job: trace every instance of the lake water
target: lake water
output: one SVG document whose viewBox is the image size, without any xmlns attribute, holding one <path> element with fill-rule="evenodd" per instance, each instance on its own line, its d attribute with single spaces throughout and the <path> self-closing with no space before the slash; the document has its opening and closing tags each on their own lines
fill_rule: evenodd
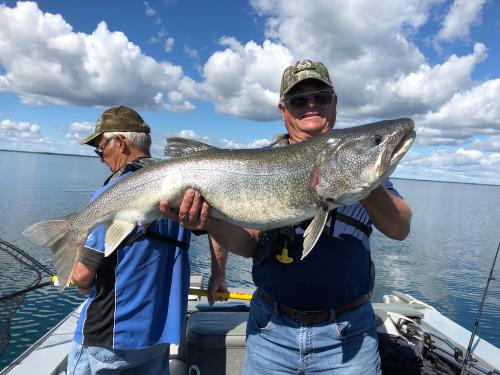
<svg viewBox="0 0 500 375">
<path fill-rule="evenodd" d="M 433 306 L 442 313 L 468 329 L 472 329 L 500 237 L 500 186 L 479 185 L 393 179 L 394 184 L 413 209 L 412 230 L 408 238 L 401 242 L 389 240 L 375 231 L 372 237 L 372 251 L 377 273 L 373 301 L 381 301 L 383 295 L 395 290 L 403 291 Z M 21 235 L 22 230 L 34 222 L 65 215 L 85 207 L 95 189 L 100 186 L 110 171 L 95 158 L 10 152 L 0 151 L 0 238 L 21 248 L 42 263 L 52 268 L 50 250 L 38 248 Z M 13 319 L 11 329 L 12 339 L 7 349 L 0 358 L 0 369 L 8 364 L 45 333 L 84 299 L 70 287 L 61 295 L 51 286 L 28 293 L 24 304 Z M 477 335 L 500 348 L 500 263 L 494 271 L 498 281 L 491 281 Z M 229 289 L 249 288 L 253 287 L 250 260 L 231 255 L 228 261 L 227 280 Z M 190 255 L 192 272 L 202 272 L 208 277 L 210 273 L 210 258 L 205 236 L 193 237 Z"/>
</svg>

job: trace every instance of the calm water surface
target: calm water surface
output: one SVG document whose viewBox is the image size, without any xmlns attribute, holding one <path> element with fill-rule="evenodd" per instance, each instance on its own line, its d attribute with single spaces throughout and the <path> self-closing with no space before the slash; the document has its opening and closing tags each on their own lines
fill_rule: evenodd
<svg viewBox="0 0 500 375">
<path fill-rule="evenodd" d="M 500 236 L 500 186 L 476 185 L 393 179 L 395 185 L 413 209 L 412 232 L 404 242 L 392 241 L 374 231 L 372 239 L 372 251 L 377 272 L 373 301 L 380 301 L 383 295 L 395 290 L 403 291 L 435 307 L 442 313 L 468 329 L 472 328 Z M 0 238 L 14 244 L 29 253 L 40 262 L 52 268 L 50 250 L 38 248 L 22 236 L 21 231 L 34 222 L 65 215 L 85 207 L 95 189 L 102 184 L 110 171 L 95 158 L 8 152 L 0 151 Z M 25 303 L 13 320 L 11 329 L 12 341 L 0 360 L 0 369 L 9 363 L 46 332 L 83 300 L 71 287 L 61 295 L 52 287 L 46 287 L 28 294 Z M 500 263 L 494 271 L 498 281 L 491 282 L 478 332 L 479 336 L 500 348 Z M 233 289 L 252 287 L 251 261 L 231 255 L 228 263 L 227 276 L 228 286 Z M 205 236 L 193 237 L 190 255 L 192 272 L 204 272 L 208 279 L 210 272 L 210 260 Z"/>
</svg>

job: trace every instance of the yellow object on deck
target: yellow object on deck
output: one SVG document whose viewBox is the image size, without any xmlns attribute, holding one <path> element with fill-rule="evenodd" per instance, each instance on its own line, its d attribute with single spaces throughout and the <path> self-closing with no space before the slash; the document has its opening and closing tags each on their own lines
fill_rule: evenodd
<svg viewBox="0 0 500 375">
<path fill-rule="evenodd" d="M 226 293 L 220 292 L 216 292 L 216 297 L 217 297 L 224 299 L 231 299 L 246 300 L 248 301 L 252 299 L 252 293 L 247 293 L 231 291 Z M 191 295 L 204 296 L 208 296 L 208 290 L 190 288 L 189 290 L 189 294 Z"/>
</svg>

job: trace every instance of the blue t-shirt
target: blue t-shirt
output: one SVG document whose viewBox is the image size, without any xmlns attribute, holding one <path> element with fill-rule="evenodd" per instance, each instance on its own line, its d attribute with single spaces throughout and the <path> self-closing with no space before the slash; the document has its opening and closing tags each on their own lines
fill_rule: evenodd
<svg viewBox="0 0 500 375">
<path fill-rule="evenodd" d="M 305 259 L 301 261 L 304 228 L 299 227 L 295 228 L 294 242 L 285 244 L 287 251 L 282 250 L 259 264 L 254 261 L 253 270 L 253 279 L 256 286 L 263 289 L 274 301 L 292 308 L 304 311 L 315 311 L 346 306 L 371 290 L 371 265 L 369 237 L 359 229 L 336 219 L 333 229 L 333 233 L 323 233 L 314 247 Z M 353 205 L 338 207 L 337 211 L 354 219 L 371 228 L 371 222 L 365 209 L 359 202 Z M 388 179 L 383 185 L 392 193 L 400 196 Z"/>
<path fill-rule="evenodd" d="M 78 343 L 90 346 L 102 346 L 117 349 L 140 349 L 159 344 L 179 343 L 182 327 L 185 321 L 189 283 L 189 260 L 187 251 L 151 236 L 142 236 L 129 245 L 121 246 L 103 260 L 97 271 L 95 283 L 85 304 L 76 328 L 74 339 Z M 177 223 L 166 219 L 154 221 L 147 230 L 186 243 L 190 241 L 190 231 L 183 228 Z M 84 247 L 104 254 L 105 226 L 101 225 L 95 228 L 88 237 Z M 120 180 L 129 174 L 124 174 L 98 190 L 94 195 L 93 200 Z M 132 235 L 145 229 L 137 226 Z"/>
</svg>

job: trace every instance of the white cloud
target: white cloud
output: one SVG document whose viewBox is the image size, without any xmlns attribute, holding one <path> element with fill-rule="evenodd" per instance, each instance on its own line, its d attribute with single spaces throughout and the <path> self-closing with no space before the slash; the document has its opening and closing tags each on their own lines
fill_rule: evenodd
<svg viewBox="0 0 500 375">
<path fill-rule="evenodd" d="M 173 112 L 181 112 L 193 110 L 195 107 L 189 101 L 185 100 L 184 96 L 181 92 L 177 91 L 171 91 L 168 95 L 169 101 L 166 105 L 167 109 Z"/>
<path fill-rule="evenodd" d="M 145 11 L 147 16 L 152 18 L 154 23 L 157 24 L 161 24 L 162 22 L 162 21 L 158 14 L 156 10 L 150 6 L 150 4 L 146 1 L 144 1 Z"/>
<path fill-rule="evenodd" d="M 158 32 L 157 33 L 157 34 L 153 36 L 148 39 L 147 43 L 157 43 L 161 42 L 164 36 L 165 36 L 165 32 L 164 29 L 163 29 Z"/>
<path fill-rule="evenodd" d="M 451 143 L 462 142 L 468 138 L 481 135 L 498 135 L 500 132 L 500 102 L 498 99 L 500 96 L 500 78 L 493 80 L 487 81 L 464 92 L 457 93 L 445 104 L 435 111 L 430 111 L 424 115 L 415 117 L 417 135 L 421 134 L 423 139 L 416 138 L 422 143 L 427 144 Z M 440 137 L 448 140 L 445 142 L 438 141 Z"/>
<path fill-rule="evenodd" d="M 436 110 L 443 105 L 457 92 L 469 89 L 473 84 L 470 77 L 475 67 L 487 57 L 484 44 L 476 44 L 472 53 L 464 56 L 453 55 L 440 64 L 430 65 L 410 37 L 428 20 L 433 1 L 383 2 L 375 1 L 351 2 L 348 8 L 341 1 L 315 2 L 314 6 L 304 7 L 301 3 L 282 0 L 263 1 L 256 0 L 251 2 L 258 13 L 267 19 L 266 35 L 270 38 L 259 45 L 251 41 L 244 44 L 232 38 L 226 37 L 221 39 L 221 45 L 227 48 L 213 54 L 204 66 L 205 87 L 218 112 L 255 120 L 267 121 L 279 118 L 276 108 L 281 73 L 286 66 L 300 59 L 307 58 L 324 62 L 329 68 L 339 96 L 339 116 L 383 118 L 407 115 L 423 114 L 431 110 Z"/>
<path fill-rule="evenodd" d="M 498 129 L 495 122 L 500 118 L 496 110 L 498 106 L 488 92 L 495 91 L 495 80 L 478 83 L 471 78 L 476 67 L 488 57 L 485 44 L 477 43 L 469 54 L 448 56 L 442 63 L 431 64 L 413 42 L 413 36 L 428 20 L 433 6 L 442 2 L 416 0 L 404 2 L 381 2 L 373 0 L 353 2 L 347 8 L 341 1 L 315 2 L 314 6 L 304 7 L 301 3 L 282 0 L 255 0 L 251 2 L 258 14 L 267 19 L 266 35 L 270 38 L 259 45 L 252 41 L 243 43 L 229 37 L 221 38 L 221 45 L 226 48 L 213 54 L 204 65 L 204 87 L 218 112 L 259 121 L 274 120 L 280 118 L 276 109 L 280 78 L 284 67 L 302 58 L 310 58 L 324 62 L 329 68 L 339 96 L 339 118 L 385 118 L 408 116 L 418 119 L 417 130 L 435 136 L 418 137 L 419 141 L 429 144 L 460 144 L 473 134 L 487 134 Z M 434 121 L 444 112 L 453 114 L 451 122 Z M 453 130 L 453 123 L 455 119 L 461 124 L 472 118 L 475 123 L 469 127 L 461 125 Z M 488 110 L 488 121 L 482 124 L 477 121 Z M 469 110 L 460 109 L 458 116 L 451 113 L 461 105 Z M 461 102 L 461 97 L 477 104 Z"/>
<path fill-rule="evenodd" d="M 270 140 L 266 139 L 258 139 L 245 143 L 227 139 L 218 139 L 206 136 L 199 135 L 193 130 L 188 129 L 184 129 L 177 133 L 178 134 L 168 135 L 170 137 L 178 137 L 190 139 L 205 143 L 213 146 L 222 148 L 231 149 L 240 149 L 257 148 L 261 148 L 266 146 L 270 144 Z"/>
<path fill-rule="evenodd" d="M 377 81 L 369 90 L 373 92 L 373 101 L 366 105 L 361 107 L 359 112 L 367 114 L 374 113 L 391 116 L 398 113 L 411 113 L 416 114 L 434 110 L 448 102 L 455 93 L 469 88 L 472 84 L 470 76 L 475 66 L 486 58 L 486 47 L 479 43 L 474 46 L 474 50 L 472 54 L 460 57 L 455 55 L 450 56 L 443 64 L 437 64 L 432 67 L 427 64 L 422 64 L 417 70 L 394 79 L 383 82 Z"/>
<path fill-rule="evenodd" d="M 492 136 L 485 139 L 476 139 L 471 143 L 471 147 L 473 147 L 478 150 L 485 152 L 492 152 L 499 153 L 500 151 L 500 135 L 496 135 L 498 136 Z"/>
<path fill-rule="evenodd" d="M 225 139 L 220 140 L 221 146 L 221 147 L 231 149 L 243 149 L 262 148 L 269 145 L 271 143 L 269 139 L 263 138 L 265 139 L 256 139 L 246 143 Z"/>
<path fill-rule="evenodd" d="M 463 182 L 498 184 L 498 172 L 500 169 L 500 153 L 487 153 L 474 149 L 460 148 L 456 150 L 440 150 L 430 153 L 420 153 L 411 151 L 407 154 L 398 167 L 394 175 L 398 177 L 409 178 L 417 178 L 452 181 Z"/>
<path fill-rule="evenodd" d="M 277 119 L 279 115 L 277 107 L 279 99 L 279 87 L 281 74 L 284 68 L 291 63 L 292 57 L 289 51 L 282 46 L 267 40 L 260 46 L 251 41 L 243 45 L 234 39 L 225 37 L 220 40 L 221 45 L 226 47 L 225 50 L 214 53 L 208 60 L 203 68 L 205 80 L 203 86 L 208 96 L 214 103 L 217 112 L 258 121 L 268 121 Z"/>
<path fill-rule="evenodd" d="M 266 32 L 269 37 L 280 41 L 291 52 L 294 61 L 306 58 L 324 62 L 329 68 L 335 85 L 339 93 L 343 110 L 347 111 L 371 101 L 372 93 L 366 88 L 414 71 L 425 62 L 425 58 L 415 45 L 406 37 L 427 21 L 429 5 L 433 2 L 416 0 L 403 2 L 397 1 L 381 2 L 374 0 L 349 2 L 349 6 L 345 6 L 345 1 L 338 0 L 315 2 L 314 6 L 305 6 L 300 2 L 292 2 L 285 0 L 259 1 L 251 1 L 257 11 L 268 19 Z"/>
<path fill-rule="evenodd" d="M 110 32 L 105 22 L 101 22 L 92 34 L 76 33 L 72 31 L 72 27 L 59 15 L 41 12 L 35 2 L 19 2 L 14 9 L 0 4 L 0 38 L 1 42 L 0 65 L 5 72 L 0 77 L 0 91 L 15 92 L 25 104 L 43 104 L 47 103 L 72 104 L 87 106 L 111 106 L 119 104 L 126 104 L 141 109 L 160 109 L 154 99 L 158 92 L 166 94 L 173 90 L 177 90 L 181 81 L 184 77 L 182 68 L 165 61 L 159 62 L 148 56 L 143 54 L 138 46 L 130 42 L 122 32 Z M 193 108 L 193 104 L 182 107 L 172 106 L 176 110 L 184 108 Z"/>
<path fill-rule="evenodd" d="M 0 145 L 16 145 L 19 147 L 24 148 L 24 144 L 29 143 L 44 143 L 49 139 L 41 134 L 41 126 L 27 122 L 19 122 L 9 119 L 5 119 L 0 122 L 0 138 L 1 142 Z"/>
<path fill-rule="evenodd" d="M 95 128 L 95 123 L 83 122 L 74 122 L 67 126 L 67 131 L 65 137 L 68 139 L 79 141 L 91 134 L 92 134 Z"/>
<path fill-rule="evenodd" d="M 437 35 L 437 40 L 442 40 L 451 41 L 457 39 L 468 39 L 470 27 L 481 22 L 481 12 L 486 0 L 455 0 L 451 6 L 449 11 L 444 20 L 442 26 Z"/>
<path fill-rule="evenodd" d="M 190 46 L 185 45 L 184 48 L 184 53 L 189 57 L 196 60 L 200 60 L 199 59 L 198 51 L 194 48 L 188 47 Z"/>
<path fill-rule="evenodd" d="M 165 46 L 165 51 L 168 52 L 172 51 L 173 48 L 175 43 L 175 39 L 171 37 L 169 37 L 166 39 Z"/>
<path fill-rule="evenodd" d="M 92 132 L 94 130 L 95 124 L 94 124 L 87 122 L 72 122 L 69 127 L 72 131 L 76 133 L 80 133 L 84 134 Z"/>
</svg>

